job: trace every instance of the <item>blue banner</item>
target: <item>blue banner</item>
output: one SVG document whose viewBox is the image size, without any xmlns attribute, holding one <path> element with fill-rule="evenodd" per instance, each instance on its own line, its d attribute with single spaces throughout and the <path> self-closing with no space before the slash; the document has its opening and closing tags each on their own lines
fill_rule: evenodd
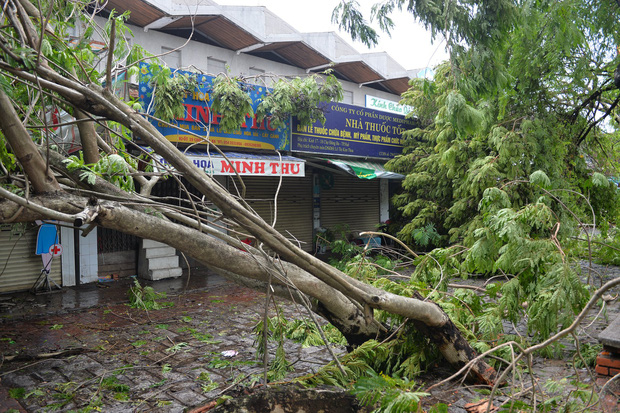
<svg viewBox="0 0 620 413">
<path fill-rule="evenodd" d="M 290 121 L 287 122 L 285 127 L 277 129 L 271 126 L 270 120 L 266 119 L 260 122 L 254 117 L 247 116 L 240 129 L 231 133 L 220 132 L 219 123 L 222 115 L 210 111 L 213 76 L 181 71 L 176 72 L 196 77 L 198 86 L 192 93 L 187 93 L 183 102 L 185 113 L 183 117 L 175 119 L 170 123 L 174 126 L 151 119 L 151 123 L 171 142 L 188 143 L 205 143 L 203 138 L 208 137 L 211 143 L 220 146 L 225 146 L 248 149 L 290 150 Z M 140 66 L 139 99 L 144 108 L 151 108 L 150 113 L 153 114 L 153 88 L 150 82 L 152 75 L 147 64 L 142 63 Z M 252 106 L 254 111 L 268 90 L 263 86 L 243 84 L 244 88 L 250 96 L 253 102 Z"/>
<path fill-rule="evenodd" d="M 415 119 L 407 119 L 403 116 L 371 109 L 339 103 L 330 103 L 326 109 L 326 121 L 323 126 L 319 121 L 309 126 L 301 126 L 294 116 L 291 148 L 293 151 L 344 156 L 367 157 L 389 159 L 401 153 L 403 148 L 402 132 L 417 127 Z"/>
</svg>

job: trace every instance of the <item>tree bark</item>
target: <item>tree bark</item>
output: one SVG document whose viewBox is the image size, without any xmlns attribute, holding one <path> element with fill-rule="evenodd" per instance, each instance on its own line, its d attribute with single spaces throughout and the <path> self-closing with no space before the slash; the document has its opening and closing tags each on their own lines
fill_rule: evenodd
<svg viewBox="0 0 620 413">
<path fill-rule="evenodd" d="M 0 87 L 0 128 L 19 162 L 28 176 L 36 193 L 43 193 L 53 191 L 60 190 L 60 186 L 51 171 L 48 165 L 40 154 L 37 148 L 29 134 L 21 122 L 7 94 Z"/>
<path fill-rule="evenodd" d="M 95 129 L 94 122 L 80 110 L 74 107 L 74 114 L 76 119 L 83 121 L 77 123 L 80 135 L 80 139 L 84 156 L 84 161 L 88 164 L 93 164 L 98 162 L 100 158 L 99 153 L 99 149 L 97 141 L 97 133 Z"/>
</svg>

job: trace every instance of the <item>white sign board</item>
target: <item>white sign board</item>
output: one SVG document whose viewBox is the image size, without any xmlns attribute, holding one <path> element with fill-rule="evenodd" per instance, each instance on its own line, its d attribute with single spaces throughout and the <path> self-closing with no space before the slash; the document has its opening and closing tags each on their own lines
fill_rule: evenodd
<svg viewBox="0 0 620 413">
<path fill-rule="evenodd" d="M 384 111 L 404 116 L 413 111 L 413 107 L 406 105 L 402 105 L 396 102 L 381 98 L 369 95 L 365 95 L 365 107 L 383 111 Z"/>
<path fill-rule="evenodd" d="M 270 158 L 262 158 L 258 157 L 248 158 L 230 158 L 227 160 L 218 156 L 199 156 L 187 155 L 185 156 L 198 167 L 213 175 L 235 175 L 237 174 L 245 176 L 272 176 L 301 177 L 305 177 L 305 162 L 295 158 L 295 160 L 285 157 L 281 160 Z M 161 163 L 170 167 L 163 158 L 158 158 Z"/>
</svg>

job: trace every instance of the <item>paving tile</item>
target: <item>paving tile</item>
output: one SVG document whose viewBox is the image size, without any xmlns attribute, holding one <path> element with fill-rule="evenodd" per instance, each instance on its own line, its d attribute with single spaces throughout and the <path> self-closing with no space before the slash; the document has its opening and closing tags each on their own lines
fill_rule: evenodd
<svg viewBox="0 0 620 413">
<path fill-rule="evenodd" d="M 31 390 L 39 386 L 41 381 L 37 378 L 35 378 L 27 374 L 21 374 L 21 372 L 16 372 L 14 373 L 10 373 L 2 377 L 2 385 L 7 388 L 23 388 L 29 390 Z"/>
<path fill-rule="evenodd" d="M 195 404 L 202 399 L 202 395 L 196 392 L 189 390 L 184 390 L 172 393 L 169 393 L 172 397 L 179 401 L 182 404 L 186 406 L 190 406 Z"/>
<path fill-rule="evenodd" d="M 175 306 L 170 309 L 149 312 L 151 323 L 143 312 L 134 312 L 130 314 L 139 324 L 118 316 L 134 311 L 123 305 L 89 309 L 87 315 L 74 311 L 57 318 L 46 316 L 53 324 L 64 324 L 64 328 L 55 332 L 36 324 L 41 319 L 14 323 L 19 327 L 6 336 L 15 340 L 24 329 L 32 330 L 27 343 L 50 347 L 73 340 L 80 343 L 92 343 L 92 348 L 103 345 L 104 351 L 79 355 L 70 359 L 56 360 L 48 364 L 43 363 L 2 377 L 2 386 L 53 389 L 54 383 L 42 383 L 54 376 L 82 378 L 105 374 L 116 374 L 121 382 L 130 384 L 134 401 L 147 400 L 139 406 L 106 399 L 104 412 L 182 412 L 184 408 L 197 404 L 218 394 L 220 390 L 231 384 L 231 378 L 241 375 L 263 375 L 262 364 L 243 364 L 255 360 L 254 337 L 250 330 L 262 316 L 264 300 L 256 298 L 257 292 L 242 293 L 254 297 L 250 300 L 235 303 L 236 309 L 230 312 L 231 303 L 217 303 L 213 301 L 238 299 L 234 292 L 243 290 L 235 286 L 226 286 L 226 290 L 211 292 L 195 292 L 174 300 Z M 290 377 L 313 372 L 332 359 L 325 347 L 303 348 L 298 344 L 287 341 L 288 359 L 293 362 L 299 358 Z M 546 361 L 535 366 L 544 380 L 570 376 L 573 372 L 564 361 L 552 362 Z M 238 350 L 239 355 L 231 359 L 232 366 L 216 369 L 209 366 L 209 362 L 217 358 L 222 359 L 221 350 Z M 220 384 L 219 388 L 204 395 L 198 378 L 201 372 L 207 372 L 212 380 Z M 51 403 L 51 399 L 44 398 L 40 400 L 32 398 L 23 401 L 24 407 L 33 412 L 41 411 L 41 407 Z M 178 331 L 189 326 L 201 334 L 210 334 L 221 343 L 209 344 L 199 341 L 190 331 Z M 83 408 L 88 395 L 94 394 L 98 385 L 89 383 L 76 401 L 77 408 Z M 306 313 L 296 306 L 282 305 L 285 318 L 293 318 Z M 164 351 L 172 346 L 171 340 L 176 343 L 186 341 L 190 346 L 174 355 Z M 13 352 L 25 348 L 28 344 L 2 342 L 0 350 Z M 146 367 L 112 373 L 125 364 L 135 364 Z M 605 323 L 598 319 L 587 331 L 599 328 Z M 162 364 L 170 364 L 172 371 L 162 375 Z M 607 312 L 617 312 L 618 304 L 611 302 Z M 138 347 L 130 344 L 139 340 L 148 341 L 145 345 Z M 89 325 L 94 328 L 72 328 L 78 324 Z M 37 341 L 44 332 L 48 342 Z M 269 348 L 272 355 L 277 345 L 270 343 Z M 180 321 L 185 315 L 193 319 L 189 322 Z M 109 307 L 116 315 L 102 312 Z M 334 347 L 338 354 L 345 350 L 341 347 Z M 169 325 L 165 330 L 156 327 L 164 324 Z M 579 372 L 581 378 L 586 379 L 588 374 Z M 185 307 L 185 302 L 192 303 L 193 308 Z M 69 339 L 64 335 L 68 332 L 72 335 Z M 474 395 L 463 398 L 469 401 Z"/>
</svg>

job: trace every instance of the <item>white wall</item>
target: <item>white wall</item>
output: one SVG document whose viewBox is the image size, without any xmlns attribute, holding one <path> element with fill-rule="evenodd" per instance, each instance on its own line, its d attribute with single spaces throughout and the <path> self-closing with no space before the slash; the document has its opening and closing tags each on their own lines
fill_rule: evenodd
<svg viewBox="0 0 620 413">
<path fill-rule="evenodd" d="M 77 240 L 79 243 L 79 265 L 80 283 L 90 283 L 98 280 L 97 232 L 97 228 L 95 228 L 85 237 L 79 236 Z M 74 232 L 73 228 L 61 226 L 61 243 L 63 247 L 62 264 L 62 282 L 63 286 L 74 286 L 76 279 L 75 256 L 75 245 Z"/>
<path fill-rule="evenodd" d="M 146 32 L 141 28 L 128 25 L 135 36 L 131 39 L 131 44 L 139 44 L 149 52 L 158 55 L 162 53 L 162 47 L 169 49 L 174 49 L 181 46 L 180 55 L 181 68 L 187 70 L 193 67 L 206 73 L 212 74 L 207 59 L 212 58 L 226 62 L 232 75 L 251 75 L 251 68 L 264 70 L 266 74 L 271 73 L 286 76 L 306 76 L 307 74 L 304 69 L 280 63 L 243 53 L 238 54 L 234 51 L 190 40 L 186 45 L 186 39 L 152 30 Z M 368 94 L 398 102 L 401 96 L 363 86 L 359 88 L 358 84 L 345 81 L 341 81 L 343 89 L 353 93 L 353 105 L 365 106 L 365 95 Z M 106 20 L 96 16 L 97 23 L 102 26 Z"/>
</svg>

